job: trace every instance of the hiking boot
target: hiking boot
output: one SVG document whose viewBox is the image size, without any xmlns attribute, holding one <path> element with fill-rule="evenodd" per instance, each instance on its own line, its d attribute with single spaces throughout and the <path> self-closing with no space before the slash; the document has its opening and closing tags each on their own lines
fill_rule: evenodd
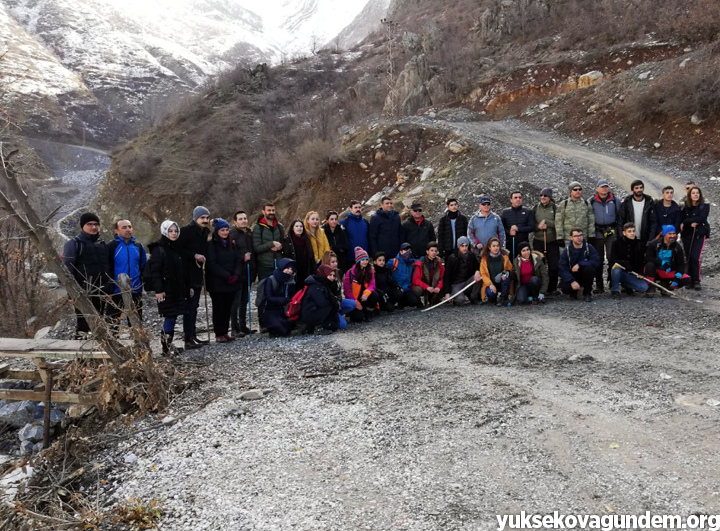
<svg viewBox="0 0 720 531">
<path fill-rule="evenodd" d="M 230 336 L 222 335 L 224 336 L 216 336 L 215 341 L 217 343 L 225 343 L 231 341 L 227 338 Z"/>
<path fill-rule="evenodd" d="M 635 291 L 633 289 L 629 289 L 629 288 L 625 290 L 626 295 L 630 296 L 634 296 L 635 295 Z"/>
<path fill-rule="evenodd" d="M 326 328 L 321 328 L 317 330 L 316 335 L 318 335 L 322 336 L 329 335 L 333 333 L 333 331 Z"/>
<path fill-rule="evenodd" d="M 244 338 L 246 335 L 246 333 L 241 330 L 234 330 L 232 333 L 232 338 L 235 339 Z"/>
<path fill-rule="evenodd" d="M 592 299 L 591 295 L 584 295 L 584 302 L 588 303 L 592 302 L 593 299 Z"/>
<path fill-rule="evenodd" d="M 505 305 L 504 299 L 505 298 L 498 294 L 496 304 L 497 307 L 501 307 Z"/>
<path fill-rule="evenodd" d="M 167 356 L 168 357 L 172 356 L 176 354 L 173 344 L 172 344 L 174 336 L 174 331 L 169 333 L 161 333 L 161 340 L 162 352 L 163 356 Z"/>
<path fill-rule="evenodd" d="M 257 333 L 257 330 L 251 329 L 246 326 L 242 327 L 241 327 L 240 331 L 245 335 L 249 335 Z"/>
<path fill-rule="evenodd" d="M 645 294 L 645 298 L 654 298 L 655 294 L 654 291 L 652 291 L 648 290 Z"/>
<path fill-rule="evenodd" d="M 197 344 L 201 345 L 205 345 L 209 344 L 209 340 L 201 340 L 196 336 L 195 336 L 190 340 Z"/>
<path fill-rule="evenodd" d="M 185 350 L 192 350 L 202 348 L 203 345 L 202 345 L 195 343 L 191 340 L 190 341 L 186 341 L 184 342 L 184 346 Z"/>
<path fill-rule="evenodd" d="M 578 300 L 578 291 L 573 291 L 575 290 L 571 291 L 569 295 L 572 300 Z"/>
<path fill-rule="evenodd" d="M 611 294 L 611 298 L 615 300 L 620 300 L 621 298 L 620 292 L 616 291 L 612 291 Z"/>
<path fill-rule="evenodd" d="M 559 289 L 556 289 L 549 294 L 550 295 L 554 297 L 560 296 L 562 293 L 563 292 Z"/>
<path fill-rule="evenodd" d="M 700 281 L 696 281 L 694 284 L 694 290 L 699 291 L 703 290 L 702 289 L 701 283 Z"/>
</svg>

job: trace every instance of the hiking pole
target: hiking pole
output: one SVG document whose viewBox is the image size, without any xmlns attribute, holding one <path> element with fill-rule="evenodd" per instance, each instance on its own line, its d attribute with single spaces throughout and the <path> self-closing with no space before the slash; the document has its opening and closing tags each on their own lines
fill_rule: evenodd
<svg viewBox="0 0 720 531">
<path fill-rule="evenodd" d="M 544 252 L 547 257 L 547 229 L 545 229 L 543 230 L 544 248 Z"/>
<path fill-rule="evenodd" d="M 477 281 L 473 279 L 474 280 L 462 289 L 450 297 L 446 299 L 443 299 L 440 303 L 434 304 L 436 305 L 424 309 L 420 311 L 422 312 L 426 312 L 435 308 L 445 303 L 450 301 L 465 291 L 470 287 L 476 283 Z"/>
<path fill-rule="evenodd" d="M 251 299 L 251 281 L 250 268 L 248 264 L 247 268 L 248 294 L 248 314 L 249 324 L 248 329 L 252 332 L 252 322 Z"/>
<path fill-rule="evenodd" d="M 670 290 L 659 284 L 650 280 L 646 277 L 638 274 L 633 271 L 629 271 L 620 264 L 616 263 L 613 268 L 617 267 L 641 280 L 645 281 L 649 284 L 653 286 L 658 288 L 669 295 L 669 296 L 677 298 L 681 300 L 702 304 L 704 301 L 693 299 L 689 299 L 681 296 L 675 292 Z"/>
<path fill-rule="evenodd" d="M 204 261 L 202 266 L 203 280 L 203 285 L 202 287 L 204 291 L 204 304 L 206 315 L 206 326 L 208 338 L 208 342 L 212 341 L 211 340 L 209 320 L 209 316 L 207 300 L 206 278 L 205 263 Z"/>
</svg>

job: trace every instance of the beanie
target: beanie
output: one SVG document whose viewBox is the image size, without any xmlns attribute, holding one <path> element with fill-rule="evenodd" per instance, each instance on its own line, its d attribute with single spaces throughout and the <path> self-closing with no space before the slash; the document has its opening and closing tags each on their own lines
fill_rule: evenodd
<svg viewBox="0 0 720 531">
<path fill-rule="evenodd" d="M 548 188 L 545 188 L 541 190 L 541 195 L 544 195 L 551 198 L 553 197 L 552 193 L 552 189 Z"/>
<path fill-rule="evenodd" d="M 85 225 L 90 222 L 95 222 L 99 224 L 101 222 L 100 221 L 97 215 L 91 212 L 86 212 L 81 215 L 79 224 L 80 224 L 81 229 Z"/>
<path fill-rule="evenodd" d="M 462 236 L 457 239 L 457 243 L 458 247 L 461 245 L 470 245 L 470 241 L 468 237 L 464 236 Z"/>
<path fill-rule="evenodd" d="M 355 250 L 355 262 L 356 264 L 360 262 L 360 261 L 364 259 L 368 259 L 369 261 L 369 256 L 368 254 L 363 248 L 359 247 L 355 247 L 354 252 Z"/>
<path fill-rule="evenodd" d="M 196 206 L 193 211 L 193 220 L 196 220 L 200 217 L 205 215 L 209 216 L 210 212 L 209 211 L 206 207 L 202 206 Z"/>
<path fill-rule="evenodd" d="M 523 242 L 519 244 L 518 249 L 518 253 L 521 253 L 523 249 L 528 248 L 530 248 L 530 246 L 528 242 Z"/>
<path fill-rule="evenodd" d="M 665 236 L 670 233 L 676 233 L 677 229 L 672 225 L 663 225 L 662 228 L 662 235 Z"/>
<path fill-rule="evenodd" d="M 577 181 L 573 181 L 568 185 L 569 190 L 571 190 L 576 187 L 581 187 L 582 189 L 582 185 L 581 183 Z"/>
<path fill-rule="evenodd" d="M 336 271 L 330 266 L 325 264 L 320 266 L 319 266 L 317 271 L 320 276 L 327 278 L 332 274 Z"/>
<path fill-rule="evenodd" d="M 223 228 L 229 228 L 229 223 L 225 220 L 221 218 L 217 218 L 213 220 L 213 227 L 215 231 L 216 232 Z"/>
</svg>

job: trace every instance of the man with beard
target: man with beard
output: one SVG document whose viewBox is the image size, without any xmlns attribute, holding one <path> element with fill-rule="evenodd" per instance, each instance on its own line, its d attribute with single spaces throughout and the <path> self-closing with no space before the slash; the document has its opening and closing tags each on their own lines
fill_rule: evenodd
<svg viewBox="0 0 720 531">
<path fill-rule="evenodd" d="M 381 251 L 385 252 L 387 256 L 395 256 L 398 252 L 403 241 L 403 230 L 401 224 L 400 215 L 393 208 L 393 202 L 390 197 L 384 196 L 381 201 L 381 208 L 379 208 L 370 220 L 368 236 L 370 249 L 370 255 L 374 256 L 377 252 Z"/>
<path fill-rule="evenodd" d="M 664 225 L 662 229 L 662 236 L 650 242 L 647 246 L 646 255 L 645 276 L 648 280 L 662 285 L 670 289 L 679 289 L 691 283 L 691 277 L 684 273 L 686 265 L 684 252 L 682 246 L 677 241 L 677 233 L 674 225 Z M 645 297 L 654 297 L 655 287 L 650 285 Z"/>
<path fill-rule="evenodd" d="M 261 217 L 255 225 L 252 231 L 253 246 L 256 253 L 258 280 L 262 280 L 270 276 L 275 270 L 279 261 L 283 258 L 282 249 L 282 243 L 285 237 L 284 226 L 277 221 L 275 213 L 275 205 L 267 201 L 263 204 Z"/>
<path fill-rule="evenodd" d="M 459 211 L 459 207 L 457 199 L 453 198 L 448 198 L 446 202 L 447 208 L 445 215 L 440 219 L 437 232 L 438 242 L 438 248 L 441 258 L 447 260 L 457 248 L 457 241 L 462 236 L 466 236 L 468 225 L 468 218 Z"/>
<path fill-rule="evenodd" d="M 501 216 L 506 235 L 509 240 L 508 245 L 513 255 L 513 260 L 519 253 L 519 244 L 530 240 L 529 235 L 535 230 L 535 221 L 533 211 L 522 206 L 523 202 L 523 194 L 519 191 L 514 191 L 511 195 L 511 207 L 504 209 Z"/>
<path fill-rule="evenodd" d="M 248 217 L 245 211 L 239 210 L 234 216 L 230 235 L 242 261 L 242 271 L 240 277 L 241 289 L 236 292 L 231 311 L 231 324 L 234 337 L 243 337 L 251 332 L 247 325 L 247 312 L 250 284 L 256 276 L 255 255 L 253 247 L 252 234 L 248 227 Z"/>
<path fill-rule="evenodd" d="M 644 194 L 644 183 L 640 180 L 636 180 L 631 183 L 631 188 L 632 194 L 625 198 L 621 205 L 619 219 L 620 226 L 624 226 L 627 223 L 631 222 L 635 224 L 636 228 L 636 238 L 644 245 L 655 237 L 659 232 L 656 226 L 656 218 L 653 199 L 648 195 Z"/>
<path fill-rule="evenodd" d="M 557 236 L 556 227 L 556 218 L 557 208 L 553 198 L 553 192 L 551 188 L 546 188 L 541 191 L 540 200 L 533 208 L 536 225 L 532 245 L 534 251 L 541 251 L 545 256 L 547 263 L 549 281 L 548 286 L 548 294 L 556 296 L 560 294 L 558 288 L 558 268 L 561 245 L 564 245 L 564 241 Z"/>
</svg>

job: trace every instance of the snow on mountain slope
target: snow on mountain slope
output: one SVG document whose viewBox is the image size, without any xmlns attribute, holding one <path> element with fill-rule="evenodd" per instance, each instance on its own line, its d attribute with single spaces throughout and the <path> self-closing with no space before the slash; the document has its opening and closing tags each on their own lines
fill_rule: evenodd
<svg viewBox="0 0 720 531">
<path fill-rule="evenodd" d="M 365 6 L 348 25 L 339 32 L 336 38 L 342 48 L 351 48 L 358 44 L 370 34 L 380 29 L 381 25 L 380 20 L 386 17 L 390 6 L 391 0 L 369 0 Z"/>
</svg>

